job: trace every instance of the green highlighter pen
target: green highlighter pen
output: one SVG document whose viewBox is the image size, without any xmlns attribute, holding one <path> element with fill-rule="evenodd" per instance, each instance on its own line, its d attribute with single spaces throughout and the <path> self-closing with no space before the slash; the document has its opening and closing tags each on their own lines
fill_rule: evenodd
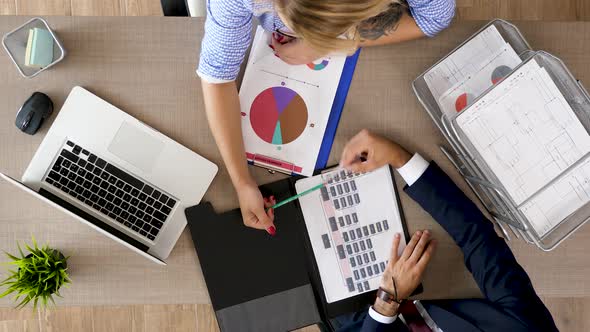
<svg viewBox="0 0 590 332">
<path fill-rule="evenodd" d="M 299 198 L 324 187 L 324 183 L 317 185 L 301 193 L 291 197 L 279 202 L 268 209 L 275 209 L 293 201 L 299 199 Z"/>
</svg>

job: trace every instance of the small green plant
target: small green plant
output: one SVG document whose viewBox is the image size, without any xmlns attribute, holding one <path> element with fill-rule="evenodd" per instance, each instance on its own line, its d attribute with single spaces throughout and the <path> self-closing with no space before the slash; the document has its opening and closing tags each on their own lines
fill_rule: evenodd
<svg viewBox="0 0 590 332">
<path fill-rule="evenodd" d="M 22 308 L 32 301 L 35 309 L 39 302 L 43 307 L 47 307 L 49 301 L 54 302 L 53 295 L 60 296 L 59 289 L 64 285 L 71 283 L 67 271 L 67 259 L 70 257 L 65 257 L 60 252 L 45 245 L 39 248 L 33 236 L 32 241 L 33 248 L 25 243 L 25 247 L 29 254 L 25 255 L 17 242 L 20 258 L 6 252 L 5 253 L 11 260 L 8 264 L 16 267 L 17 269 L 8 271 L 8 277 L 0 282 L 0 287 L 7 287 L 6 291 L 0 294 L 0 298 L 4 297 L 10 294 L 15 294 L 14 298 L 15 302 L 19 302 L 16 308 Z"/>
</svg>

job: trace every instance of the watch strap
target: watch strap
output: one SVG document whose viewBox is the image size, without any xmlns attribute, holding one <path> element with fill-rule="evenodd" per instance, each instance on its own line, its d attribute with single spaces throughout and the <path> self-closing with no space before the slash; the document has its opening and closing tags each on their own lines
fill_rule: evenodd
<svg viewBox="0 0 590 332">
<path fill-rule="evenodd" d="M 396 295 L 394 295 L 390 293 L 384 289 L 380 287 L 377 292 L 377 298 L 378 298 L 389 304 L 393 303 L 394 302 L 398 304 L 402 304 L 403 300 L 398 300 Z"/>
<path fill-rule="evenodd" d="M 377 298 L 381 299 L 382 300 L 387 303 L 392 304 L 390 303 L 394 302 L 395 297 L 391 294 L 382 288 L 380 287 L 378 290 L 377 294 Z"/>
</svg>

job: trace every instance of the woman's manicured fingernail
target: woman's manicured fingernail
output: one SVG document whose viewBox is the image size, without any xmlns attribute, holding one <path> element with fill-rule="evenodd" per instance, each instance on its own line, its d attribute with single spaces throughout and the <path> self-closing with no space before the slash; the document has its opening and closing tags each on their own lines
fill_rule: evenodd
<svg viewBox="0 0 590 332">
<path fill-rule="evenodd" d="M 396 233 L 395 236 L 396 238 L 400 238 L 400 234 L 398 233 Z"/>
<path fill-rule="evenodd" d="M 427 235 L 431 234 L 430 233 L 430 231 L 428 230 L 424 230 L 424 234 Z"/>
<path fill-rule="evenodd" d="M 268 46 L 273 50 L 275 49 L 273 45 L 269 44 Z"/>
<path fill-rule="evenodd" d="M 267 231 L 271 236 L 275 236 L 276 232 L 276 230 L 274 226 L 272 226 L 268 228 Z"/>
<path fill-rule="evenodd" d="M 274 55 L 279 58 L 281 57 L 279 55 L 275 53 Z"/>
<path fill-rule="evenodd" d="M 417 231 L 416 234 L 417 236 L 421 236 L 422 235 L 422 231 Z"/>
</svg>

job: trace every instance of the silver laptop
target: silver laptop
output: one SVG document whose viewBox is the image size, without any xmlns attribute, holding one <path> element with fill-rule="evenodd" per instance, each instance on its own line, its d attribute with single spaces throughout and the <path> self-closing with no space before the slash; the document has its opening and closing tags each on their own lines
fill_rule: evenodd
<svg viewBox="0 0 590 332">
<path fill-rule="evenodd" d="M 21 179 L 25 186 L 3 175 L 4 178 L 57 207 L 65 210 L 82 222 L 153 261 L 163 265 L 186 225 L 185 208 L 199 203 L 212 181 L 218 170 L 216 165 L 193 152 L 80 87 L 74 87 Z"/>
</svg>

